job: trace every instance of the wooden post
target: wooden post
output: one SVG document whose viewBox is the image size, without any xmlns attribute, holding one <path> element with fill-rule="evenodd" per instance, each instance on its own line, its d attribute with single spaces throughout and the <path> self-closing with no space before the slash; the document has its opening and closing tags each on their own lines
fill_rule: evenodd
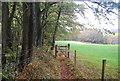
<svg viewBox="0 0 120 81">
<path fill-rule="evenodd" d="M 75 52 L 74 61 L 75 67 L 76 65 L 76 49 Z"/>
<path fill-rule="evenodd" d="M 68 44 L 68 58 L 70 58 L 70 44 Z"/>
<path fill-rule="evenodd" d="M 105 59 L 103 60 L 102 61 L 102 72 L 101 81 L 104 81 L 104 74 L 106 61 Z"/>
<path fill-rule="evenodd" d="M 57 45 L 55 45 L 55 59 L 57 56 L 57 51 L 58 53 L 57 49 L 58 51 L 57 46 Z"/>
</svg>

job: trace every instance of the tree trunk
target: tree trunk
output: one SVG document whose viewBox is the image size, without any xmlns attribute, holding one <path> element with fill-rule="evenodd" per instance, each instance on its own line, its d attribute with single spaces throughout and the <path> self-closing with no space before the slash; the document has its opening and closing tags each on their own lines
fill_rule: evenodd
<svg viewBox="0 0 120 81">
<path fill-rule="evenodd" d="M 60 6 L 58 13 L 57 20 L 54 31 L 53 35 L 52 44 L 51 50 L 55 49 L 54 48 L 55 40 L 58 27 L 58 24 L 61 12 L 61 8 Z"/>
<path fill-rule="evenodd" d="M 9 16 L 8 11 L 8 3 L 7 2 L 3 2 L 2 5 L 2 69 L 4 69 L 6 63 L 6 59 L 5 55 L 7 52 L 7 29 L 8 19 L 9 18 L 8 14 Z"/>
<path fill-rule="evenodd" d="M 24 60 L 28 58 L 26 58 L 27 56 L 28 42 L 28 34 L 29 20 L 30 14 L 28 6 L 28 3 L 23 3 L 23 21 L 22 26 L 23 30 L 22 35 L 22 48 L 21 55 L 19 61 L 20 62 L 18 66 L 19 67 L 20 67 L 19 71 L 23 71 L 22 70 L 24 67 L 26 60 Z"/>
<path fill-rule="evenodd" d="M 49 21 L 46 21 L 48 17 L 48 8 L 49 10 L 48 6 L 49 8 L 48 3 L 43 4 L 45 5 L 45 9 L 43 13 L 42 20 L 42 28 L 43 26 L 42 33 L 42 47 L 44 44 L 44 39 L 46 38 L 44 32 L 45 32 L 45 28 L 48 22 Z"/>
<path fill-rule="evenodd" d="M 34 29 L 33 16 L 34 12 L 33 11 L 33 3 L 29 3 L 30 10 L 29 23 L 28 37 L 29 41 L 28 39 L 28 49 L 31 49 L 29 50 L 28 51 L 28 59 L 29 57 L 28 63 L 30 63 L 32 55 L 33 49 L 33 33 Z"/>
<path fill-rule="evenodd" d="M 41 47 L 42 45 L 42 29 L 41 20 L 42 12 L 40 12 L 40 3 L 35 3 L 35 11 L 36 23 L 37 37 L 36 41 L 36 45 Z"/>
</svg>

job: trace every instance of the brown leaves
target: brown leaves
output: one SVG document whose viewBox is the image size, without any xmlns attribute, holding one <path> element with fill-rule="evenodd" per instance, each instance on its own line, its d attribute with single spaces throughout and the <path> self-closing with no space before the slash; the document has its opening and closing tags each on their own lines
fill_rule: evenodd
<svg viewBox="0 0 120 81">
<path fill-rule="evenodd" d="M 83 79 L 82 75 L 79 75 L 79 73 L 77 73 L 77 71 L 73 64 L 74 63 L 70 63 L 72 62 L 67 59 L 69 58 L 65 58 L 64 55 L 59 55 L 58 60 L 59 58 L 60 64 L 60 72 L 61 76 L 60 79 L 75 79 L 80 78 L 78 79 Z"/>
<path fill-rule="evenodd" d="M 28 64 L 28 65 L 24 70 L 17 78 L 18 79 L 24 79 L 22 78 L 27 79 L 58 79 L 59 77 L 59 65 L 58 60 L 53 58 L 50 54 L 41 52 L 40 49 L 36 50 L 38 49 L 34 50 L 34 53 L 37 54 L 32 57 L 34 57 L 32 61 L 32 63 Z"/>
</svg>

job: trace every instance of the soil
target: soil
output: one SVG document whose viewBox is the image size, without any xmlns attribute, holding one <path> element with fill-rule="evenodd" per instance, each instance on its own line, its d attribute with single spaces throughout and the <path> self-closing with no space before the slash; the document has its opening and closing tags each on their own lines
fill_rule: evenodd
<svg viewBox="0 0 120 81">
<path fill-rule="evenodd" d="M 58 59 L 60 63 L 60 76 L 61 74 L 60 79 L 78 79 L 82 78 L 83 80 L 83 77 L 78 74 L 80 73 L 77 73 L 74 65 L 70 63 L 70 61 L 66 56 L 62 55 L 59 54 L 58 57 Z"/>
<path fill-rule="evenodd" d="M 27 66 L 20 75 L 17 76 L 16 79 L 59 79 L 61 80 L 66 79 L 68 81 L 69 78 L 69 80 L 74 79 L 84 79 L 83 74 L 81 74 L 81 73 L 70 59 L 62 53 L 60 54 L 59 52 L 58 55 L 56 59 L 53 59 L 55 58 L 47 54 L 43 54 L 36 56 L 35 57 L 32 62 L 32 64 Z"/>
</svg>

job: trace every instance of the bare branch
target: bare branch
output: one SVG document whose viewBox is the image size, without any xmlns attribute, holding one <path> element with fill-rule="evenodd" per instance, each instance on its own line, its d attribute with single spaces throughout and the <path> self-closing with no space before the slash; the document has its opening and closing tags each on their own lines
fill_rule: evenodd
<svg viewBox="0 0 120 81">
<path fill-rule="evenodd" d="M 108 8 L 104 6 L 104 5 L 99 2 L 91 2 L 95 4 L 96 4 L 101 7 L 105 9 L 105 10 L 114 14 L 118 16 L 119 15 L 111 10 L 107 9 Z"/>
</svg>

